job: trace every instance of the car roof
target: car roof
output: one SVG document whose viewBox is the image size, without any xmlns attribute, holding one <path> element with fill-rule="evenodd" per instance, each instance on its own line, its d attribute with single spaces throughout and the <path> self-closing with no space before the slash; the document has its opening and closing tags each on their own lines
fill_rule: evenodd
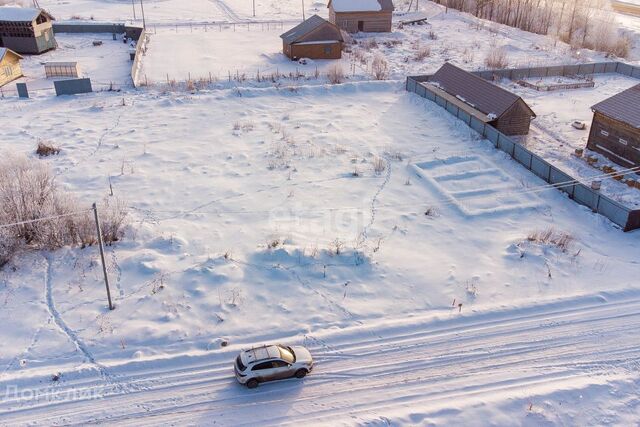
<svg viewBox="0 0 640 427">
<path fill-rule="evenodd" d="M 249 364 L 261 361 L 280 357 L 280 351 L 276 345 L 257 347 L 243 351 L 243 362 L 249 363 Z"/>
</svg>

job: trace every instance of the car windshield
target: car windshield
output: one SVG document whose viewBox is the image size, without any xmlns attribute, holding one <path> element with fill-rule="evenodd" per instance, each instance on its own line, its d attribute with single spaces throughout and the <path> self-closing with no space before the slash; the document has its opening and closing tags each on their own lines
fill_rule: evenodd
<svg viewBox="0 0 640 427">
<path fill-rule="evenodd" d="M 281 358 L 288 363 L 294 363 L 295 361 L 295 355 L 293 351 L 290 347 L 278 346 Z"/>
<path fill-rule="evenodd" d="M 246 369 L 246 366 L 242 363 L 241 356 L 239 355 L 236 360 L 236 363 L 239 370 L 240 371 L 242 372 L 243 371 Z"/>
</svg>

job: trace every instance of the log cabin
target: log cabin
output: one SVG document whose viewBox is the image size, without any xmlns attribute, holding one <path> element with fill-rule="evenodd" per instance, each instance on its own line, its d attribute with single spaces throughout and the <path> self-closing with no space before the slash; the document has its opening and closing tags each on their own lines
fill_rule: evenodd
<svg viewBox="0 0 640 427">
<path fill-rule="evenodd" d="M 635 168 L 640 167 L 640 85 L 636 85 L 593 106 L 592 110 L 594 114 L 587 145 L 588 149 L 599 153 L 616 163 L 626 168 Z"/>
<path fill-rule="evenodd" d="M 341 31 L 338 27 L 322 18 L 317 15 L 314 15 L 303 22 L 280 36 L 283 41 L 283 53 L 292 60 L 296 60 L 301 58 L 318 59 L 340 59 L 341 57 L 344 40 L 342 36 Z"/>
<path fill-rule="evenodd" d="M 329 10 L 329 21 L 341 29 L 350 33 L 365 32 L 391 32 L 392 28 L 392 16 L 394 9 L 393 0 L 329 0 L 328 6 Z"/>
<path fill-rule="evenodd" d="M 10 49 L 19 54 L 39 54 L 56 48 L 57 44 L 54 36 L 53 27 L 53 22 L 54 18 L 44 10 L 35 8 L 5 7 L 0 7 L 0 47 L 4 47 Z"/>
<path fill-rule="evenodd" d="M 505 135 L 527 135 L 529 131 L 531 120 L 537 116 L 522 98 L 484 79 L 446 62 L 434 75 L 430 77 L 427 83 L 431 85 L 438 94 L 469 114 L 494 127 Z"/>
</svg>

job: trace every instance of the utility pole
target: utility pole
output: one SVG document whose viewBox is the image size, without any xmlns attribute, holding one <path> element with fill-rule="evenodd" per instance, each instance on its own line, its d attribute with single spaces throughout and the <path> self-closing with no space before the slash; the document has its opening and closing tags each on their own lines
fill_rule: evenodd
<svg viewBox="0 0 640 427">
<path fill-rule="evenodd" d="M 143 23 L 143 28 L 146 29 L 146 24 L 145 15 L 144 11 L 143 0 L 140 0 L 141 8 Z"/>
<path fill-rule="evenodd" d="M 135 0 L 132 0 L 133 17 L 134 21 L 137 19 L 136 16 L 135 4 Z"/>
<path fill-rule="evenodd" d="M 255 0 L 253 0 L 253 17 L 257 16 L 256 15 L 256 13 Z"/>
<path fill-rule="evenodd" d="M 302 0 L 302 9 L 303 21 L 306 20 L 305 13 L 305 11 L 304 0 Z"/>
<path fill-rule="evenodd" d="M 112 302 L 109 283 L 106 265 L 105 261 L 103 241 L 101 228 L 98 214 L 97 205 L 96 203 L 93 203 L 92 209 L 93 208 L 96 226 L 99 247 L 102 265 L 103 269 L 104 279 L 106 287 L 108 301 L 108 305 L 110 310 L 115 310 Z"/>
</svg>

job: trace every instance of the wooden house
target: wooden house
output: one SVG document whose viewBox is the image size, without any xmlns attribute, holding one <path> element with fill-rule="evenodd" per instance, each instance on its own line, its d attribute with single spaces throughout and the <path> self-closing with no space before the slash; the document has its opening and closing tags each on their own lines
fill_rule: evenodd
<svg viewBox="0 0 640 427">
<path fill-rule="evenodd" d="M 22 56 L 7 48 L 0 48 L 0 88 L 6 84 L 23 76 L 20 64 Z"/>
<path fill-rule="evenodd" d="M 52 22 L 54 19 L 51 15 L 42 9 L 30 8 L 8 7 L 0 7 L 0 47 L 8 48 L 20 54 L 39 54 L 58 47 L 54 35 Z"/>
<path fill-rule="evenodd" d="M 329 10 L 329 21 L 340 28 L 350 33 L 365 32 L 391 32 L 392 28 L 392 16 L 394 9 L 393 0 L 329 0 L 328 6 Z"/>
<path fill-rule="evenodd" d="M 281 35 L 283 42 L 283 53 L 291 59 L 307 58 L 314 59 L 340 59 L 344 40 L 339 28 L 317 15 L 314 15 L 302 23 Z"/>
<path fill-rule="evenodd" d="M 588 149 L 600 153 L 616 163 L 626 168 L 640 167 L 640 85 L 636 85 L 593 106 L 594 116 L 587 145 Z"/>
<path fill-rule="evenodd" d="M 472 116 L 494 127 L 506 135 L 528 135 L 531 120 L 537 116 L 522 98 L 484 79 L 446 62 L 434 75 L 430 77 L 427 83 L 433 86 L 434 91 L 447 100 Z"/>
</svg>

